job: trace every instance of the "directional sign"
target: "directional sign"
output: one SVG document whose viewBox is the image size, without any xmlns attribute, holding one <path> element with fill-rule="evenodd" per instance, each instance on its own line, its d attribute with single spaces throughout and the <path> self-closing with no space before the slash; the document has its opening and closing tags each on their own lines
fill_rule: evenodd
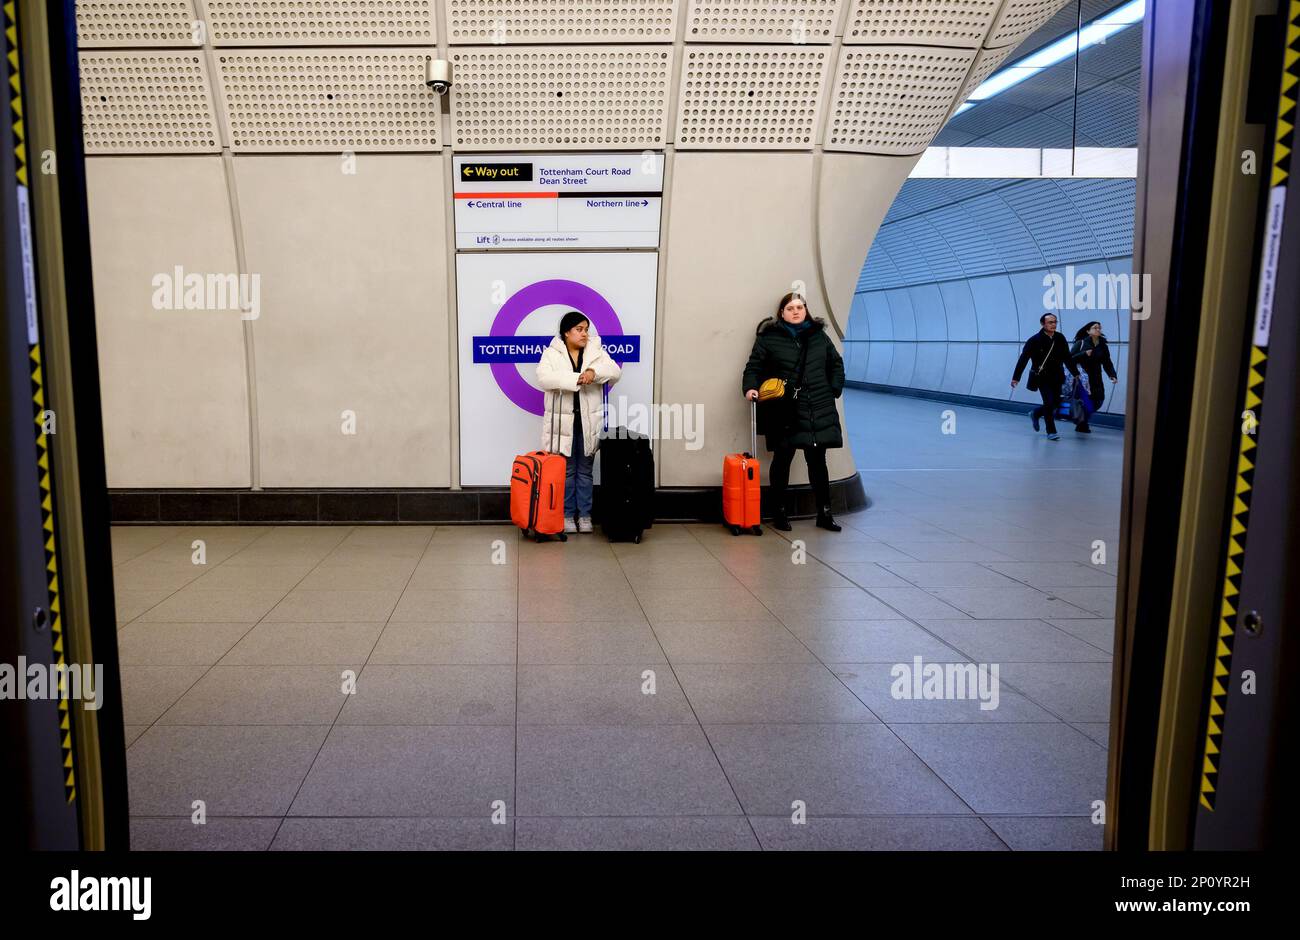
<svg viewBox="0 0 1300 940">
<path fill-rule="evenodd" d="M 600 248 L 658 247 L 663 174 L 662 155 L 648 151 L 644 154 L 541 154 L 482 157 L 455 157 L 455 222 L 457 249 Z"/>
</svg>

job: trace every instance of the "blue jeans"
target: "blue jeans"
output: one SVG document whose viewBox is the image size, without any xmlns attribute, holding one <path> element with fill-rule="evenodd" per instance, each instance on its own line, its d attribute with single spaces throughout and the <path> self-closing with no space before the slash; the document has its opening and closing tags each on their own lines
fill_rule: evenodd
<svg viewBox="0 0 1300 940">
<path fill-rule="evenodd" d="M 565 518 L 589 518 L 592 512 L 593 492 L 593 472 L 594 456 L 584 456 L 584 437 L 580 413 L 575 410 L 571 454 L 566 460 L 565 511 Z"/>
</svg>

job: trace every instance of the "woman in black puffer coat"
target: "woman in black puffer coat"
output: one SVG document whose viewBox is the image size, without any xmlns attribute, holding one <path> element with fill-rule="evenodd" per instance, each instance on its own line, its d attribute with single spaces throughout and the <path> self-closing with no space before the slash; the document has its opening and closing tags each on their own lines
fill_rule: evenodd
<svg viewBox="0 0 1300 940">
<path fill-rule="evenodd" d="M 775 317 L 764 318 L 756 328 L 756 338 L 742 377 L 742 388 L 747 399 L 756 401 L 760 384 L 770 378 L 786 379 L 786 397 L 759 405 L 759 432 L 765 434 L 768 449 L 773 452 L 770 472 L 775 528 L 790 532 L 785 500 L 791 463 L 796 449 L 803 449 L 818 508 L 817 526 L 834 532 L 842 529 L 832 518 L 825 449 L 844 446 L 836 403 L 844 388 L 844 362 L 825 329 L 824 321 L 812 317 L 801 294 L 789 293 L 780 300 Z M 799 375 L 801 357 L 803 368 L 802 381 Z"/>
</svg>

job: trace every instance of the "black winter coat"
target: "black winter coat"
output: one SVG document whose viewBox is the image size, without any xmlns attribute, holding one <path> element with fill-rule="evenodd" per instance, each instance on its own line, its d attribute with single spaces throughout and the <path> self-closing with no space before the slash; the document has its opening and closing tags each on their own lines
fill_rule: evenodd
<svg viewBox="0 0 1300 940">
<path fill-rule="evenodd" d="M 1075 341 L 1072 347 L 1072 355 L 1077 365 L 1083 368 L 1089 377 L 1090 386 L 1094 388 L 1100 387 L 1102 371 L 1113 380 L 1117 377 L 1107 342 L 1104 337 L 1094 346 L 1090 337 L 1085 336 Z M 1090 349 L 1092 354 L 1088 355 Z"/>
<path fill-rule="evenodd" d="M 1060 389 L 1064 381 L 1064 369 L 1068 369 L 1076 378 L 1079 374 L 1078 368 L 1071 354 L 1069 344 L 1059 330 L 1049 337 L 1045 331 L 1041 330 L 1026 341 L 1013 373 L 1013 380 L 1019 381 L 1026 365 L 1032 362 L 1032 367 L 1036 370 L 1043 368 L 1044 359 L 1047 367 L 1039 374 L 1038 383 L 1040 387 Z"/>
<path fill-rule="evenodd" d="M 836 402 L 845 386 L 843 361 L 831 338 L 826 333 L 824 321 L 814 318 L 811 326 L 796 339 L 776 318 L 768 317 L 758 324 L 755 341 L 742 378 L 742 392 L 758 388 L 766 378 L 780 378 L 788 380 L 787 394 L 793 394 L 802 344 L 807 344 L 803 383 L 795 405 L 796 420 L 788 430 L 773 425 L 780 423 L 773 419 L 783 411 L 780 402 L 763 403 L 758 406 L 759 432 L 765 434 L 768 451 L 784 447 L 812 447 L 838 448 L 844 446 Z"/>
</svg>

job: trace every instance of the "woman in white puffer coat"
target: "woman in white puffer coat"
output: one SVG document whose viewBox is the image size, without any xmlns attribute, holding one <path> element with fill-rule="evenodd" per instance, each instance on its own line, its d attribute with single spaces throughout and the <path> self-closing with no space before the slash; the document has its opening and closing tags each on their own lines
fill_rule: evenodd
<svg viewBox="0 0 1300 940">
<path fill-rule="evenodd" d="M 537 368 L 537 379 L 546 396 L 541 447 L 547 452 L 564 454 L 567 459 L 565 497 L 565 532 L 591 532 L 592 491 L 593 487 L 592 469 L 604 418 L 602 387 L 616 383 L 621 374 L 621 368 L 604 350 L 588 319 L 576 311 L 569 311 L 562 318 L 557 335 L 543 352 Z"/>
</svg>

